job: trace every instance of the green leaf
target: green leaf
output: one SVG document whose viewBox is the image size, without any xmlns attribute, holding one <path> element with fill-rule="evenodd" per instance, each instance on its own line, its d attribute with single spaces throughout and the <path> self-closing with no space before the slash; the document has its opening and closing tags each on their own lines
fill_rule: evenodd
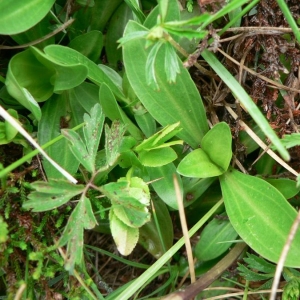
<svg viewBox="0 0 300 300">
<path fill-rule="evenodd" d="M 204 50 L 201 54 L 203 57 L 212 68 L 220 77 L 238 99 L 261 129 L 265 135 L 269 138 L 276 148 L 280 154 L 285 160 L 289 160 L 289 155 L 287 151 L 283 146 L 280 141 L 280 140 L 263 115 L 251 98 L 245 91 L 237 81 L 230 73 L 221 63 L 216 57 L 215 55 L 207 50 Z"/>
<path fill-rule="evenodd" d="M 122 60 L 122 49 L 118 47 L 117 41 L 122 37 L 126 25 L 129 20 L 133 18 L 133 13 L 129 6 L 124 2 L 118 7 L 112 16 L 109 22 L 106 34 L 105 41 L 105 46 L 107 58 L 110 66 L 116 70 L 118 69 L 118 65 Z"/>
<path fill-rule="evenodd" d="M 136 245 L 138 241 L 139 237 L 139 229 L 137 228 L 133 228 L 126 225 L 116 217 L 113 211 L 114 210 L 110 210 L 109 216 L 111 233 L 115 242 L 119 252 L 123 255 L 126 256 L 130 254 L 132 252 Z"/>
<path fill-rule="evenodd" d="M 299 193 L 300 189 L 300 187 L 297 187 L 295 181 L 287 178 L 283 178 L 275 179 L 265 178 L 266 181 L 272 185 L 287 199 L 289 199 L 295 196 Z"/>
<path fill-rule="evenodd" d="M 181 131 L 181 128 L 179 128 L 180 124 L 178 121 L 177 123 L 170 125 L 165 126 L 165 127 L 147 139 L 145 140 L 137 146 L 136 145 L 135 150 L 136 152 L 147 151 L 158 148 L 163 145 L 163 144 Z"/>
<path fill-rule="evenodd" d="M 275 273 L 276 269 L 276 266 L 273 264 L 269 262 L 268 262 L 261 257 L 259 257 L 253 254 L 247 253 L 247 257 L 243 258 L 243 259 L 248 265 L 248 267 L 256 270 L 261 272 L 268 273 Z"/>
<path fill-rule="evenodd" d="M 292 147 L 300 145 L 300 133 L 294 133 L 287 135 L 289 134 L 284 135 L 282 139 L 281 140 L 282 144 L 288 149 Z M 275 147 L 271 147 L 274 149 L 275 149 Z"/>
<path fill-rule="evenodd" d="M 43 117 L 39 123 L 38 128 L 38 142 L 42 145 L 47 143 L 51 140 L 55 138 L 60 135 L 61 121 L 65 119 L 71 117 L 71 123 L 74 116 L 73 114 L 72 118 L 68 110 L 69 92 L 64 92 L 59 95 L 54 95 L 44 104 L 42 109 Z M 49 156 L 55 158 L 55 161 L 71 174 L 75 174 L 78 169 L 79 163 L 73 154 L 69 149 L 68 141 L 65 139 L 61 139 L 61 140 L 52 145 L 45 150 Z M 46 159 L 42 161 L 45 172 L 48 178 L 52 178 L 56 179 L 63 178 L 65 177 L 51 165 Z"/>
<path fill-rule="evenodd" d="M 9 233 L 7 228 L 8 226 L 9 225 L 5 222 L 4 221 L 2 216 L 0 216 L 0 244 L 6 242 L 8 238 L 8 233 Z"/>
<path fill-rule="evenodd" d="M 159 0 L 158 2 L 159 6 L 159 10 L 161 17 L 162 21 L 165 22 L 169 20 L 176 21 L 174 20 L 179 20 L 180 16 L 179 11 L 179 5 L 177 1 L 175 0 L 163 1 L 165 0 Z"/>
<path fill-rule="evenodd" d="M 212 161 L 206 152 L 201 149 L 196 149 L 183 158 L 179 164 L 177 170 L 178 173 L 184 176 L 191 177 L 200 178 L 204 178 L 218 176 L 224 173 L 224 170 L 222 169 L 214 163 Z"/>
<path fill-rule="evenodd" d="M 10 124 L 6 119 L 4 122 L 5 136 L 5 138 L 7 143 L 13 140 L 13 138 L 17 135 L 18 131 L 15 127 Z M 7 112 L 13 117 L 17 120 L 19 119 L 18 113 L 17 111 L 12 109 L 8 109 Z"/>
<path fill-rule="evenodd" d="M 273 262 L 277 263 L 288 236 L 291 227 L 297 215 L 295 210 L 286 200 L 278 190 L 264 180 L 248 175 L 243 174 L 233 169 L 230 169 L 220 177 L 221 187 L 227 213 L 232 225 L 243 240 L 255 251 L 263 257 Z M 299 230 L 293 241 L 285 262 L 285 266 L 298 268 L 300 265 L 299 258 L 300 236 Z"/>
<path fill-rule="evenodd" d="M 82 165 L 86 168 L 88 172 L 92 173 L 95 171 L 95 167 L 94 163 L 93 158 L 89 152 L 88 151 L 85 144 L 78 133 L 73 130 L 69 129 L 62 129 L 62 133 L 65 137 L 70 143 L 70 149 L 73 154 Z"/>
<path fill-rule="evenodd" d="M 68 46 L 73 49 L 76 50 L 91 60 L 91 61 L 96 62 L 98 61 L 103 47 L 103 35 L 100 31 L 94 30 L 78 36 L 71 41 Z"/>
<path fill-rule="evenodd" d="M 168 164 L 175 160 L 177 156 L 176 152 L 170 147 L 166 147 L 166 148 L 155 149 L 148 151 L 144 151 L 140 153 L 139 154 L 139 159 L 141 163 L 143 166 L 152 167 L 160 167 L 164 165 Z"/>
<path fill-rule="evenodd" d="M 139 233 L 139 243 L 150 253 L 157 259 L 163 255 L 173 244 L 173 240 L 174 236 L 172 218 L 171 220 L 170 214 L 166 205 L 162 200 L 158 198 L 159 199 L 151 199 L 155 209 L 153 212 L 156 216 L 159 228 L 158 229 L 153 216 L 151 220 L 141 227 Z M 160 240 L 158 230 L 161 232 L 162 240 Z"/>
<path fill-rule="evenodd" d="M 30 193 L 28 196 L 29 201 L 24 202 L 22 207 L 26 209 L 32 209 L 32 211 L 37 212 L 51 210 L 60 206 L 68 202 L 72 198 L 77 195 L 83 192 L 84 186 L 82 185 L 75 185 L 65 181 L 61 180 L 51 180 L 48 182 L 37 181 L 31 184 L 31 185 L 36 191 Z"/>
<path fill-rule="evenodd" d="M 146 73 L 146 63 L 150 50 L 145 48 L 146 40 L 132 40 L 125 44 L 123 50 L 124 62 L 129 82 L 137 96 L 147 110 L 158 122 L 164 126 L 178 122 L 180 120 L 182 130 L 177 136 L 185 141 L 195 148 L 199 145 L 202 138 L 208 129 L 205 110 L 198 91 L 195 86 L 188 72 L 183 66 L 181 61 L 179 61 L 180 73 L 177 77 L 175 85 L 168 83 L 164 68 L 165 55 L 165 51 L 159 51 L 156 58 L 155 69 L 159 90 L 154 90 L 147 84 Z M 125 32 L 125 36 L 130 33 L 142 30 L 146 30 L 146 28 L 131 20 L 126 27 Z"/>
<path fill-rule="evenodd" d="M 72 275 L 73 273 L 75 264 L 79 264 L 82 262 L 83 252 L 83 229 L 92 229 L 97 223 L 92 210 L 91 204 L 89 199 L 85 197 L 82 197 L 73 211 L 70 217 L 62 235 L 58 242 L 58 247 L 61 247 L 67 244 L 67 255 L 65 259 L 65 267 Z"/>
<path fill-rule="evenodd" d="M 53 36 L 47 39 L 42 38 L 49 34 L 53 30 L 52 26 L 49 26 L 50 23 L 53 23 L 54 19 L 51 13 L 49 12 L 41 21 L 34 26 L 24 32 L 17 34 L 11 35 L 10 37 L 20 45 L 29 43 L 36 40 L 40 40 L 42 41 L 37 44 L 35 44 L 35 48 L 36 47 L 42 50 L 42 49 L 48 45 L 56 43 L 55 42 L 55 37 Z"/>
<path fill-rule="evenodd" d="M 228 124 L 224 122 L 220 122 L 213 127 L 204 137 L 201 142 L 201 147 L 206 153 L 214 164 L 216 164 L 224 173 L 228 169 L 229 165 L 232 155 L 232 150 L 231 148 L 232 140 L 230 128 Z"/>
<path fill-rule="evenodd" d="M 122 109 L 117 102 L 115 97 L 110 89 L 105 83 L 101 85 L 99 92 L 99 97 L 101 106 L 106 117 L 110 119 L 111 121 L 115 121 L 118 120 L 123 122 L 126 126 L 129 133 L 137 140 L 142 140 L 143 135 L 139 128 L 132 122 Z"/>
<path fill-rule="evenodd" d="M 48 13 L 52 6 L 55 2 L 55 0 L 33 0 L 29 1 L 17 0 L 12 1 L 0 0 L 0 34 L 10 35 L 25 31 L 40 21 Z"/>
<path fill-rule="evenodd" d="M 173 209 L 178 210 L 177 197 L 175 192 L 174 185 L 173 177 L 175 173 L 181 192 L 181 196 L 183 196 L 183 190 L 181 177 L 176 173 L 176 169 L 175 164 L 171 163 L 160 167 L 146 167 L 146 169 L 151 181 L 155 181 L 151 183 L 153 188 L 159 197 L 168 205 Z"/>
<path fill-rule="evenodd" d="M 122 142 L 124 138 L 123 137 L 126 129 L 124 125 L 118 121 L 114 121 L 110 129 L 107 124 L 106 126 L 105 124 L 105 146 L 106 160 L 106 164 L 109 166 L 113 166 L 117 160 L 120 154 L 120 149 Z"/>
<path fill-rule="evenodd" d="M 115 95 L 121 99 L 125 99 L 122 91 L 118 84 L 117 84 L 109 77 L 105 71 L 90 60 L 82 54 L 77 51 L 70 48 L 58 45 L 50 45 L 45 48 L 44 51 L 51 59 L 57 62 L 65 65 L 69 65 L 80 64 L 86 67 L 88 71 L 87 77 L 93 82 L 98 85 L 101 85 L 102 83 L 106 83 Z"/>
<path fill-rule="evenodd" d="M 215 218 L 205 227 L 200 236 L 200 241 L 196 244 L 195 251 L 195 256 L 201 261 L 206 261 L 214 259 L 218 257 L 224 253 L 232 245 L 232 241 L 236 239 L 238 235 L 232 226 L 229 220 L 219 219 Z"/>
<path fill-rule="evenodd" d="M 100 187 L 101 192 L 111 200 L 112 204 L 111 210 L 113 210 L 118 219 L 127 226 L 137 228 L 141 226 L 150 220 L 150 214 L 147 207 L 150 202 L 150 194 L 149 189 L 146 183 L 142 179 L 135 177 L 129 179 L 125 178 L 121 178 L 116 182 L 112 182 L 104 185 Z"/>
<path fill-rule="evenodd" d="M 104 122 L 104 118 L 105 118 L 102 112 L 101 105 L 97 104 L 91 109 L 90 114 L 84 114 L 84 119 L 85 125 L 83 129 L 84 136 L 87 150 L 88 150 L 89 154 L 91 157 L 92 163 L 95 164 L 95 160 L 98 149 L 101 136 Z"/>
</svg>

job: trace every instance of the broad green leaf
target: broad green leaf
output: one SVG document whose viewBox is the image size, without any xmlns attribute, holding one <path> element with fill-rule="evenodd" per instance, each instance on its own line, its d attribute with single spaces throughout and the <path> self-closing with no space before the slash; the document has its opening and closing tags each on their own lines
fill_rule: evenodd
<svg viewBox="0 0 300 300">
<path fill-rule="evenodd" d="M 79 52 L 85 56 L 89 59 L 94 62 L 98 62 L 103 46 L 103 35 L 100 31 L 94 30 L 78 36 L 71 41 L 68 46 L 73 49 Z"/>
<path fill-rule="evenodd" d="M 214 218 L 204 229 L 201 233 L 200 237 L 200 241 L 196 244 L 195 251 L 195 256 L 201 261 L 206 261 L 214 259 L 218 257 L 224 253 L 232 245 L 232 241 L 236 239 L 238 235 L 232 226 L 229 220 L 223 219 Z"/>
<path fill-rule="evenodd" d="M 61 121 L 65 119 L 71 118 L 72 123 L 72 118 L 68 110 L 68 106 L 69 96 L 68 92 L 64 92 L 59 95 L 54 95 L 44 104 L 42 109 L 43 117 L 39 123 L 38 128 L 38 141 L 41 145 L 45 144 L 56 137 L 60 135 L 60 131 L 62 123 Z M 62 139 L 49 147 L 45 150 L 50 157 L 54 158 L 56 162 L 72 175 L 75 174 L 78 169 L 79 163 L 69 148 L 68 142 L 66 139 Z M 48 178 L 56 178 L 54 179 L 64 178 L 62 174 L 55 169 L 47 160 L 43 160 L 43 166 L 45 171 Z"/>
<path fill-rule="evenodd" d="M 140 114 L 134 114 L 134 117 L 139 127 L 145 135 L 147 139 L 148 138 L 156 132 L 156 123 L 154 119 L 149 112 L 145 111 L 147 112 Z"/>
<path fill-rule="evenodd" d="M 175 85 L 168 83 L 164 68 L 165 51 L 159 51 L 157 57 L 155 67 L 157 81 L 159 86 L 159 90 L 154 90 L 147 85 L 145 66 L 150 50 L 145 48 L 145 40 L 134 40 L 126 43 L 123 50 L 124 62 L 129 82 L 137 96 L 147 110 L 158 122 L 164 126 L 180 121 L 182 130 L 177 136 L 195 148 L 200 144 L 202 138 L 208 129 L 205 110 L 198 91 L 195 86 L 188 72 L 179 60 L 180 73 L 177 77 Z M 125 36 L 130 33 L 142 30 L 146 30 L 146 28 L 130 20 L 125 30 Z"/>
<path fill-rule="evenodd" d="M 132 122 L 119 105 L 116 100 L 116 99 L 111 90 L 106 84 L 102 84 L 99 91 L 99 97 L 101 106 L 106 117 L 110 119 L 111 121 L 115 121 L 118 120 L 123 122 L 127 127 L 128 132 L 137 140 L 141 140 L 143 136 L 142 133 L 138 127 Z"/>
<path fill-rule="evenodd" d="M 114 210 L 110 210 L 109 216 L 111 233 L 115 242 L 119 252 L 123 255 L 126 256 L 130 254 L 132 252 L 136 245 L 138 241 L 139 237 L 139 229 L 137 228 L 133 228 L 126 225 L 116 217 L 113 211 Z"/>
<path fill-rule="evenodd" d="M 251 98 L 237 81 L 230 73 L 221 63 L 214 54 L 207 50 L 204 50 L 201 54 L 202 56 L 212 68 L 220 77 L 238 99 L 261 129 L 265 135 L 269 138 L 276 148 L 280 154 L 285 160 L 289 160 L 289 154 L 280 141 L 280 140 L 263 115 Z"/>
<path fill-rule="evenodd" d="M 181 131 L 180 124 L 178 121 L 177 123 L 170 125 L 165 126 L 163 129 L 152 135 L 152 136 L 145 140 L 137 146 L 135 147 L 135 151 L 139 152 L 145 150 L 151 150 L 156 148 L 162 145 Z"/>
<path fill-rule="evenodd" d="M 69 65 L 80 64 L 88 68 L 88 73 L 87 77 L 93 82 L 98 85 L 101 85 L 102 83 L 106 83 L 112 91 L 118 98 L 123 99 L 124 97 L 123 93 L 118 85 L 99 67 L 97 65 L 82 54 L 75 50 L 70 48 L 58 45 L 50 45 L 45 48 L 44 51 L 49 57 L 57 62 L 65 65 Z"/>
<path fill-rule="evenodd" d="M 144 22 L 145 18 L 145 16 L 139 5 L 139 1 L 137 0 L 125 0 L 125 1 L 128 6 L 132 11 L 138 20 L 142 23 Z"/>
<path fill-rule="evenodd" d="M 122 63 L 122 49 L 118 47 L 117 41 L 122 37 L 126 25 L 129 20 L 133 18 L 133 12 L 125 2 L 118 7 L 112 16 L 109 22 L 106 35 L 105 42 L 105 46 L 107 58 L 110 66 L 117 70 L 120 63 Z"/>
<path fill-rule="evenodd" d="M 170 214 L 166 205 L 162 200 L 158 198 L 159 199 L 151 199 L 155 209 L 152 213 L 154 215 L 151 220 L 141 227 L 139 233 L 139 243 L 150 253 L 157 259 L 163 255 L 173 244 L 173 240 L 174 236 L 172 218 L 171 220 Z M 156 216 L 159 228 L 157 228 L 154 218 Z M 162 241 L 159 237 L 158 230 L 160 230 Z M 161 245 L 163 241 L 164 245 Z"/>
<path fill-rule="evenodd" d="M 272 185 L 277 189 L 278 189 L 281 194 L 287 199 L 289 199 L 295 196 L 299 193 L 300 189 L 300 187 L 297 187 L 295 181 L 287 178 L 279 178 L 277 179 L 265 178 L 266 181 Z"/>
<path fill-rule="evenodd" d="M 139 155 L 139 159 L 140 161 L 143 166 L 152 167 L 160 167 L 168 164 L 175 160 L 177 156 L 176 152 L 170 147 L 166 147 L 166 148 L 155 149 L 148 151 L 142 151 Z"/>
<path fill-rule="evenodd" d="M 224 122 L 220 122 L 213 127 L 203 138 L 201 142 L 201 147 L 206 153 L 214 164 L 218 166 L 224 173 L 228 169 L 229 165 L 232 155 L 232 150 L 231 148 L 232 140 L 230 128 L 228 124 Z"/>
<path fill-rule="evenodd" d="M 196 149 L 183 158 L 179 164 L 177 168 L 177 172 L 183 176 L 200 178 L 204 178 L 218 176 L 224 173 L 224 170 L 215 164 L 210 158 L 206 152 L 201 149 Z"/>
<path fill-rule="evenodd" d="M 111 17 L 113 13 L 116 9 L 124 0 L 96 0 L 93 7 L 86 7 L 86 6 L 82 8 L 77 12 L 75 21 L 71 26 L 78 32 L 85 32 L 91 30 L 98 30 L 103 32 L 108 21 Z"/>
<path fill-rule="evenodd" d="M 92 229 L 97 223 L 92 210 L 91 204 L 89 199 L 83 196 L 79 201 L 77 205 L 70 216 L 67 224 L 61 237 L 58 242 L 58 247 L 61 247 L 67 244 L 67 255 L 65 259 L 65 267 L 72 275 L 73 273 L 75 264 L 79 264 L 82 262 L 83 252 L 83 233 L 84 229 Z"/>
<path fill-rule="evenodd" d="M 55 0 L 32 0 L 28 1 L 18 0 L 0 0 L 0 34 L 11 35 L 19 33 L 27 30 L 33 26 L 45 17 L 55 2 Z"/>
<path fill-rule="evenodd" d="M 204 194 L 204 193 L 212 184 L 212 183 L 217 179 L 212 177 L 208 178 L 200 178 L 202 179 L 197 178 L 183 177 L 182 180 L 184 192 L 183 199 L 185 208 L 186 207 L 193 204 L 200 196 Z"/>
<path fill-rule="evenodd" d="M 175 173 L 181 192 L 181 196 L 183 196 L 183 190 L 181 177 L 176 173 L 176 169 L 175 164 L 171 163 L 160 167 L 146 167 L 147 172 L 150 178 L 152 187 L 160 198 L 169 206 L 173 209 L 178 210 L 177 198 L 175 193 L 173 177 Z"/>
<path fill-rule="evenodd" d="M 85 125 L 83 128 L 83 130 L 86 146 L 92 161 L 94 165 L 95 164 L 95 160 L 98 149 L 101 136 L 104 122 L 104 118 L 105 118 L 102 112 L 102 109 L 99 103 L 98 103 L 91 109 L 90 114 L 84 114 L 84 119 Z"/>
<path fill-rule="evenodd" d="M 161 17 L 162 21 L 165 22 L 169 20 L 173 21 L 178 20 L 179 20 L 180 16 L 179 9 L 179 5 L 177 1 L 175 0 L 163 1 L 165 0 L 159 0 L 158 2 L 159 6 L 159 10 Z"/>
<path fill-rule="evenodd" d="M 62 129 L 62 133 L 65 137 L 70 143 L 70 149 L 73 154 L 82 165 L 86 168 L 88 172 L 92 173 L 95 171 L 94 167 L 95 169 L 93 158 L 91 154 L 88 151 L 85 144 L 78 133 L 70 129 Z"/>
<path fill-rule="evenodd" d="M 54 19 L 50 12 L 41 20 L 41 21 L 34 26 L 24 32 L 17 34 L 16 34 L 9 36 L 20 45 L 29 43 L 36 40 L 41 39 L 41 43 L 35 44 L 35 48 L 36 47 L 42 50 L 42 49 L 48 45 L 56 43 L 55 42 L 55 37 L 53 36 L 47 39 L 43 39 L 44 36 L 48 34 L 54 30 L 48 25 L 54 21 Z"/>
<path fill-rule="evenodd" d="M 72 198 L 77 195 L 83 192 L 85 186 L 81 185 L 75 185 L 65 181 L 61 180 L 51 180 L 48 182 L 37 181 L 31 184 L 31 185 L 36 191 L 30 193 L 28 196 L 29 201 L 24 202 L 23 208 L 28 209 L 32 209 L 32 211 L 37 212 L 51 210 L 60 206 L 68 202 Z"/>
<path fill-rule="evenodd" d="M 47 59 L 43 53 L 36 48 L 32 47 L 16 55 L 10 60 L 6 81 L 7 90 L 11 96 L 15 98 L 19 102 L 33 113 L 35 117 L 39 120 L 41 116 L 40 108 L 36 102 L 41 102 L 47 100 L 55 92 L 60 92 L 71 88 L 78 85 L 84 81 L 87 75 L 87 68 L 81 64 L 65 66 Z"/>
<path fill-rule="evenodd" d="M 291 206 L 277 189 L 265 181 L 253 176 L 243 174 L 233 169 L 230 169 L 220 177 L 221 186 L 227 214 L 232 225 L 243 240 L 255 251 L 263 257 L 273 262 L 277 263 L 288 236 L 291 227 L 297 215 L 296 210 Z M 300 237 L 300 230 L 293 241 L 285 262 L 285 266 L 298 268 L 300 265 L 299 257 Z"/>
<path fill-rule="evenodd" d="M 114 121 L 110 129 L 106 123 L 105 128 L 105 146 L 106 160 L 106 164 L 109 166 L 113 166 L 116 162 L 119 156 L 121 151 L 120 150 L 121 144 L 124 138 L 124 134 L 126 129 L 123 123 L 121 123 L 118 121 Z"/>
</svg>

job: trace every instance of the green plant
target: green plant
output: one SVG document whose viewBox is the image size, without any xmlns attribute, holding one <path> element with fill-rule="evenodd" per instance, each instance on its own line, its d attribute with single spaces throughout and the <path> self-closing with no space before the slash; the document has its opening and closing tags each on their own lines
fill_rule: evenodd
<svg viewBox="0 0 300 300">
<path fill-rule="evenodd" d="M 297 214 L 293 206 L 298 206 L 297 197 L 299 190 L 294 179 L 288 178 L 281 168 L 287 166 L 273 151 L 277 151 L 287 161 L 290 156 L 288 149 L 299 145 L 297 132 L 281 138 L 285 116 L 293 116 L 294 107 L 290 106 L 285 113 L 278 114 L 293 102 L 297 89 L 281 83 L 290 81 L 297 67 L 297 48 L 292 59 L 283 56 L 291 48 L 292 32 L 299 41 L 296 23 L 288 5 L 278 0 L 278 5 L 292 28 L 281 42 L 280 63 L 272 61 L 272 68 L 266 64 L 266 55 L 261 53 L 263 48 L 272 51 L 256 37 L 247 33 L 234 43 L 234 51 L 246 48 L 241 54 L 240 72 L 234 76 L 234 68 L 221 59 L 222 49 L 218 36 L 242 23 L 242 17 L 261 9 L 273 10 L 273 2 L 260 8 L 259 1 L 232 0 L 223 5 L 202 6 L 203 13 L 199 14 L 196 1 L 181 1 L 188 11 L 181 12 L 177 0 L 163 1 L 106 0 L 42 1 L 35 0 L 27 3 L 16 1 L 9 5 L 0 1 L 0 33 L 5 44 L 8 35 L 18 50 L 23 43 L 27 48 L 2 59 L 7 70 L 1 75 L 0 114 L 5 120 L 0 123 L 0 145 L 16 144 L 18 154 L 14 162 L 5 159 L 9 155 L 3 145 L 4 157 L 0 172 L 2 196 L 0 210 L 4 217 L 0 219 L 0 252 L 7 277 L 16 269 L 17 280 L 7 283 L 9 297 L 27 285 L 24 297 L 52 296 L 56 286 L 62 295 L 69 298 L 126 299 L 145 291 L 144 287 L 158 275 L 168 274 L 169 278 L 151 294 L 142 297 L 164 296 L 176 289 L 177 278 L 183 276 L 186 265 L 183 253 L 177 254 L 184 243 L 180 238 L 173 246 L 174 231 L 177 227 L 178 200 L 182 198 L 191 230 L 190 237 L 203 226 L 200 241 L 194 242 L 194 254 L 197 259 L 196 274 L 204 274 L 202 284 L 195 284 L 186 294 L 195 296 L 220 275 L 219 269 L 230 266 L 245 248 L 245 243 L 231 247 L 241 239 L 263 259 L 252 255 L 244 260 L 249 265 L 239 264 L 239 272 L 247 280 L 273 279 L 275 266 L 262 258 L 277 263 Z M 92 262 L 94 253 L 102 253 L 128 265 L 147 270 L 137 278 L 112 291 L 104 282 L 104 293 L 91 278 L 102 277 Z M 156 260 L 145 264 L 126 260 L 92 245 L 86 245 L 86 237 L 91 234 L 107 233 L 112 237 L 120 254 L 129 256 L 140 243 Z M 291 273 L 283 297 L 297 297 L 299 284 L 296 268 L 300 267 L 298 255 L 300 236 L 299 231 L 294 238 L 285 261 L 284 277 Z M 260 78 L 282 90 L 278 94 L 264 84 L 267 94 L 262 103 L 242 80 L 244 71 L 254 74 L 257 68 L 265 75 Z M 40 152 L 45 158 L 41 162 L 46 178 L 38 177 L 24 167 Z M 8 260 L 17 253 L 21 261 L 12 266 Z M 254 60 L 245 60 L 252 49 L 258 49 Z M 273 158 L 264 155 L 259 162 L 258 145 Z M 274 119 L 278 116 L 283 124 L 277 131 Z M 179 186 L 179 193 L 175 193 L 174 176 Z M 275 107 L 275 96 L 277 108 L 264 112 L 265 107 Z M 292 167 L 288 166 L 293 175 L 299 175 Z M 268 148 L 263 142 L 265 138 L 271 143 Z M 38 149 L 30 151 L 29 142 Z M 206 93 L 214 88 L 215 96 Z M 10 219 L 14 216 L 21 228 Z M 25 228 L 23 215 L 29 220 Z M 205 87 L 206 77 L 212 82 Z M 246 171 L 254 165 L 255 171 Z M 11 46 L 2 45 L 3 51 Z M 282 15 L 278 12 L 269 18 Z M 219 90 L 226 94 L 217 96 Z M 239 119 L 232 108 L 239 113 Z"/>
</svg>

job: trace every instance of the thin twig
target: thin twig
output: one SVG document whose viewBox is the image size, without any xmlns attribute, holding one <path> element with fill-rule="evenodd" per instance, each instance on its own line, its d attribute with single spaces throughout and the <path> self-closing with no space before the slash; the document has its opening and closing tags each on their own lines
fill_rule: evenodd
<svg viewBox="0 0 300 300">
<path fill-rule="evenodd" d="M 60 32 L 62 31 L 70 25 L 76 20 L 74 19 L 70 19 L 59 27 L 53 31 L 46 35 L 41 38 L 38 39 L 22 45 L 12 46 L 0 45 L 0 49 L 19 49 L 24 48 L 35 45 L 48 39 Z"/>
<path fill-rule="evenodd" d="M 243 65 L 242 68 L 247 71 L 251 74 L 256 76 L 260 78 L 265 81 L 270 83 L 277 87 L 278 89 L 282 89 L 295 92 L 300 94 L 300 90 L 288 87 L 270 79 L 269 78 L 259 74 L 251 69 Z M 217 50 L 234 63 L 239 66 L 241 66 L 239 62 L 234 59 L 229 55 L 219 48 L 217 48 Z"/>
<path fill-rule="evenodd" d="M 291 31 L 293 30 L 289 27 L 284 28 L 276 27 L 260 27 L 251 26 L 247 27 L 232 27 L 227 29 L 226 32 L 249 32 L 257 34 L 281 34 L 293 32 Z M 216 29 L 216 32 L 222 31 L 224 29 Z"/>
<path fill-rule="evenodd" d="M 300 223 L 300 209 L 294 221 L 289 233 L 288 237 L 281 253 L 280 258 L 277 264 L 276 271 L 275 273 L 271 291 L 270 300 L 275 300 L 277 288 L 278 285 L 280 280 L 282 270 L 284 266 L 284 263 L 288 254 L 291 244 L 294 239 L 296 233 Z"/>
<path fill-rule="evenodd" d="M 278 156 L 275 152 L 270 149 L 268 149 L 268 147 L 253 131 L 248 125 L 238 118 L 237 114 L 231 109 L 229 105 L 226 104 L 225 107 L 226 109 L 234 119 L 238 121 L 239 123 L 250 137 L 264 150 L 275 160 L 282 166 L 287 170 L 293 174 L 293 175 L 298 176 L 299 174 Z"/>
</svg>

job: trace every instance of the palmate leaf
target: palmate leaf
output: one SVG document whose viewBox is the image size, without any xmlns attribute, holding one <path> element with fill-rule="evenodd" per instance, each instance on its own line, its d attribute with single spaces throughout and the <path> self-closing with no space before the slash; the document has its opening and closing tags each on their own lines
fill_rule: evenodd
<svg viewBox="0 0 300 300">
<path fill-rule="evenodd" d="M 87 197 L 83 196 L 79 201 L 77 205 L 70 216 L 67 224 L 61 237 L 58 242 L 58 247 L 61 247 L 67 244 L 67 255 L 65 259 L 65 267 L 72 275 L 74 268 L 75 264 L 79 264 L 82 262 L 83 252 L 83 233 L 84 229 L 92 229 L 97 223 L 93 213 L 90 201 Z"/>
<path fill-rule="evenodd" d="M 24 202 L 23 208 L 28 209 L 32 209 L 32 211 L 37 212 L 51 210 L 60 206 L 68 202 L 72 198 L 77 195 L 82 193 L 84 189 L 84 185 L 75 185 L 63 180 L 50 180 L 49 182 L 45 182 L 39 181 L 32 183 L 31 185 L 36 191 L 30 193 L 28 196 L 29 201 Z"/>
<path fill-rule="evenodd" d="M 85 144 L 78 133 L 73 130 L 67 129 L 62 129 L 62 134 L 71 142 L 70 148 L 72 152 L 79 162 L 92 174 L 95 170 L 95 161 L 98 148 L 103 127 L 104 120 L 104 116 L 100 105 L 96 104 L 90 111 L 90 115 L 84 114 L 85 125 L 83 129 Z"/>
</svg>

